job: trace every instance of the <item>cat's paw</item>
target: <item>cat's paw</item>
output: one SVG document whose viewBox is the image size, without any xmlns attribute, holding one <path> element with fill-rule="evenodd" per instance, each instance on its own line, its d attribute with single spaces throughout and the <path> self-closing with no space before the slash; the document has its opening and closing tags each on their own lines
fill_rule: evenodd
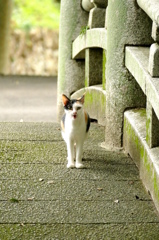
<svg viewBox="0 0 159 240">
<path fill-rule="evenodd" d="M 68 163 L 67 166 L 67 168 L 75 168 L 75 164 L 73 163 Z"/>
<path fill-rule="evenodd" d="M 76 168 L 80 169 L 85 168 L 83 164 L 81 163 L 76 163 Z"/>
</svg>

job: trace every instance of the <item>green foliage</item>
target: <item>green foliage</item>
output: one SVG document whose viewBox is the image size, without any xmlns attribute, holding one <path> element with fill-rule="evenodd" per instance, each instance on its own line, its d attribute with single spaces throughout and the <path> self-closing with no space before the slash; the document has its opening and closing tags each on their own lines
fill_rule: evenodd
<svg viewBox="0 0 159 240">
<path fill-rule="evenodd" d="M 83 26 L 80 31 L 80 35 L 82 36 L 85 35 L 87 30 L 89 30 L 89 26 Z"/>
<path fill-rule="evenodd" d="M 59 25 L 60 7 L 60 3 L 59 3 L 55 0 L 14 0 L 14 4 L 12 18 L 12 27 L 14 28 L 18 28 L 26 30 L 29 30 L 34 27 L 41 27 L 53 29 L 58 29 Z"/>
</svg>

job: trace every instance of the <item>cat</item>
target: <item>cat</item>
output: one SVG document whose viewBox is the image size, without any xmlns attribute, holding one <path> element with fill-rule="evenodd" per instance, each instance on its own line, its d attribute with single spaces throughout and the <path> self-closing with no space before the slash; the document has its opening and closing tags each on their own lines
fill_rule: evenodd
<svg viewBox="0 0 159 240">
<path fill-rule="evenodd" d="M 87 112 L 85 111 L 83 106 L 84 102 L 84 95 L 81 97 L 77 99 L 69 99 L 66 95 L 62 94 L 62 100 L 65 112 L 61 120 L 61 130 L 62 136 L 66 143 L 67 147 L 67 153 L 68 157 L 67 158 L 68 162 L 67 164 L 67 168 L 84 168 L 84 166 L 82 162 L 83 149 L 83 145 L 90 127 L 90 118 Z"/>
</svg>

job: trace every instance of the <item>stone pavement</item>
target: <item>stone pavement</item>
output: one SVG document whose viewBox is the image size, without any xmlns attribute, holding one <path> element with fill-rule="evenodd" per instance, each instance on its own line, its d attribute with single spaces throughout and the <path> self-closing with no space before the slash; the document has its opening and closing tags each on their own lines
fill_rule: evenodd
<svg viewBox="0 0 159 240">
<path fill-rule="evenodd" d="M 26 76 L 0 76 L 0 122 L 4 121 L 7 122 L 20 122 L 20 120 L 27 122 L 56 122 L 57 118 L 56 112 L 57 106 L 56 108 L 57 96 L 57 77 L 44 77 L 30 76 L 32 77 Z"/>
<path fill-rule="evenodd" d="M 100 143 L 104 141 L 104 128 L 96 124 L 91 124 L 90 134 L 84 146 L 84 159 L 85 169 L 66 169 L 66 147 L 61 137 L 59 124 L 55 123 L 26 123 L 0 123 L 0 240 L 9 240 L 13 239 L 20 240 L 44 239 L 57 240 L 83 240 L 87 239 L 94 240 L 110 240 L 108 239 L 123 240 L 135 239 L 140 240 L 159 240 L 159 217 L 149 195 L 143 187 L 138 174 L 138 170 L 132 160 L 122 152 L 110 152 L 100 147 Z"/>
</svg>

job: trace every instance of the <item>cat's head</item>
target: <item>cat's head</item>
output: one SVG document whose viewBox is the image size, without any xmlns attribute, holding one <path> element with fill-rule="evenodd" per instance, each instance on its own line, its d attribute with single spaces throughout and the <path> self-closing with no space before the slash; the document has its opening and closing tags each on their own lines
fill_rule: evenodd
<svg viewBox="0 0 159 240">
<path fill-rule="evenodd" d="M 69 114 L 70 117 L 75 120 L 76 119 L 78 118 L 83 111 L 84 98 L 84 94 L 81 98 L 75 99 L 70 99 L 65 95 L 63 93 L 62 98 L 62 100 L 66 115 L 67 114 Z"/>
</svg>

